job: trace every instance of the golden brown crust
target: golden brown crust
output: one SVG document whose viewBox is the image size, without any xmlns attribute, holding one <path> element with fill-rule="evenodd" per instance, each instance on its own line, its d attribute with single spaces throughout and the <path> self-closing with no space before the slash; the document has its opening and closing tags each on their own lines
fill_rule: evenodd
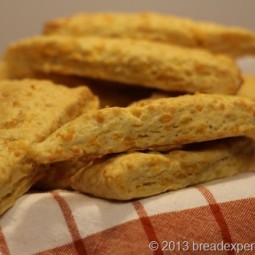
<svg viewBox="0 0 255 255">
<path fill-rule="evenodd" d="M 148 153 L 134 152 L 126 154 L 115 155 L 102 159 L 85 169 L 80 170 L 72 179 L 72 187 L 76 190 L 103 198 L 122 200 L 126 200 L 154 195 L 170 190 L 175 190 L 199 183 L 208 181 L 233 175 L 243 171 L 247 171 L 254 154 L 254 143 L 251 139 L 245 138 L 232 138 L 209 142 L 202 144 L 197 144 L 195 148 L 191 148 L 184 150 L 176 150 L 165 154 L 155 153 Z"/>
<path fill-rule="evenodd" d="M 226 137 L 247 135 L 254 137 L 255 125 L 255 104 L 253 100 L 248 99 L 235 96 L 227 96 L 198 94 L 192 95 L 181 96 L 174 98 L 167 98 L 154 100 L 147 103 L 138 104 L 134 107 L 122 108 L 115 107 L 102 109 L 91 115 L 83 115 L 70 122 L 63 126 L 51 135 L 43 142 L 32 148 L 31 155 L 39 163 L 48 163 L 66 160 L 81 156 L 97 158 L 107 154 L 133 150 L 142 150 L 147 149 L 160 150 L 160 147 L 165 146 L 175 147 L 184 144 L 217 139 Z M 64 138 L 67 136 L 71 138 L 68 141 Z"/>
<path fill-rule="evenodd" d="M 0 84 L 0 110 L 1 116 L 0 120 L 1 136 L 2 141 L 10 139 L 15 140 L 21 139 L 41 142 L 51 131 L 56 129 L 64 123 L 78 116 L 85 109 L 83 108 L 94 110 L 98 108 L 98 100 L 86 86 L 72 89 L 63 86 L 57 85 L 49 81 L 41 81 L 29 79 L 23 80 L 2 80 Z"/>
<path fill-rule="evenodd" d="M 167 43 L 175 44 L 187 47 L 195 47 L 204 48 L 213 52 L 228 54 L 234 56 L 250 55 L 255 55 L 255 33 L 244 28 L 223 26 L 207 22 L 199 22 L 183 18 L 171 16 L 166 16 L 154 13 L 137 13 L 133 14 L 115 13 L 96 13 L 92 14 L 86 13 L 82 13 L 74 16 L 52 20 L 47 22 L 44 29 L 45 34 L 54 34 L 63 35 L 82 36 L 95 35 L 107 37 L 127 37 L 137 39 L 143 39 Z"/>
<path fill-rule="evenodd" d="M 244 82 L 241 87 L 237 94 L 239 96 L 245 97 L 253 99 L 255 99 L 255 75 L 244 75 Z"/>
<path fill-rule="evenodd" d="M 25 40 L 12 45 L 7 51 L 5 57 L 8 66 L 14 71 L 18 69 L 21 72 L 25 73 L 33 71 L 52 72 L 84 76 L 101 79 L 118 81 L 131 85 L 137 84 L 168 91 L 174 91 L 197 92 L 223 94 L 235 94 L 239 88 L 242 82 L 239 70 L 236 64 L 232 59 L 222 55 L 214 55 L 202 50 L 192 49 L 186 49 L 179 47 L 151 42 L 127 39 L 115 39 L 92 37 L 75 38 L 69 37 L 50 36 L 44 37 L 43 36 Z"/>
<path fill-rule="evenodd" d="M 19 196 L 23 194 L 41 177 L 43 173 L 27 156 L 27 152 L 32 145 L 41 141 L 60 126 L 79 115 L 83 112 L 86 107 L 94 109 L 98 107 L 98 103 L 96 98 L 86 87 L 73 89 L 54 84 L 48 81 L 41 81 L 28 79 L 26 80 L 1 80 L 0 85 L 0 160 L 0 214 L 9 208 Z"/>
</svg>

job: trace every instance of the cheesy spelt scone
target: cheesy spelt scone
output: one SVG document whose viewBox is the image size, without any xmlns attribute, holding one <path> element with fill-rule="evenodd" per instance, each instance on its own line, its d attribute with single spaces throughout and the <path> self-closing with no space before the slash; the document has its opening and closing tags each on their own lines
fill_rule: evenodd
<svg viewBox="0 0 255 255">
<path fill-rule="evenodd" d="M 203 50 L 193 49 L 186 49 L 181 47 L 145 41 L 128 39 L 114 39 L 94 37 L 85 37 L 79 38 L 55 36 L 41 36 L 20 41 L 10 46 L 5 55 L 5 61 L 10 69 L 25 73 L 36 71 L 48 73 L 53 73 L 75 75 L 105 80 L 120 82 L 130 85 L 135 84 L 167 91 L 197 92 L 221 94 L 235 94 L 242 83 L 242 78 L 239 70 L 235 62 L 229 57 L 222 55 L 215 55 Z"/>
<path fill-rule="evenodd" d="M 249 136 L 254 137 L 255 132 L 255 102 L 251 99 L 234 96 L 229 96 L 198 94 L 196 95 L 188 95 L 171 98 L 167 98 L 152 100 L 145 102 L 139 103 L 134 106 L 123 108 L 116 107 L 101 109 L 90 115 L 84 114 L 64 125 L 42 142 L 34 146 L 31 150 L 31 156 L 39 163 L 49 163 L 66 160 L 81 156 L 89 158 L 97 158 L 112 153 L 116 153 L 135 150 L 145 150 L 149 149 L 159 151 L 163 149 L 180 147 L 180 145 L 235 136 Z"/>
<path fill-rule="evenodd" d="M 255 32 L 246 29 L 237 27 L 229 27 L 207 22 L 199 22 L 184 18 L 163 15 L 149 12 L 145 13 L 136 13 L 132 14 L 122 13 L 83 13 L 68 17 L 53 20 L 46 23 L 44 30 L 45 34 L 50 35 L 54 34 L 61 35 L 83 36 L 94 35 L 117 38 L 117 37 L 124 38 L 144 39 L 152 41 L 174 44 L 187 47 L 196 48 L 203 48 L 216 53 L 221 53 L 228 54 L 235 57 L 246 55 L 255 55 Z"/>
<path fill-rule="evenodd" d="M 83 87 L 72 89 L 61 86 L 48 81 L 40 81 L 28 79 L 26 80 L 0 80 L 0 87 L 0 175 L 0 215 L 12 206 L 16 199 L 27 191 L 36 181 L 42 177 L 44 173 L 43 169 L 39 167 L 26 155 L 32 145 L 42 141 L 50 134 L 62 125 L 79 115 L 86 109 L 98 109 L 98 103 L 97 98 L 92 94 L 88 88 Z"/>
<path fill-rule="evenodd" d="M 174 190 L 186 187 L 192 185 L 234 175 L 243 171 L 248 171 L 254 155 L 254 141 L 248 138 L 239 137 L 237 138 L 231 138 L 197 144 L 193 144 L 181 150 L 174 150 L 167 153 L 152 153 L 133 152 L 107 156 L 96 161 L 86 168 L 80 170 L 72 177 L 71 186 L 76 190 L 103 198 L 122 200 L 145 197 L 161 193 L 170 190 Z"/>
</svg>

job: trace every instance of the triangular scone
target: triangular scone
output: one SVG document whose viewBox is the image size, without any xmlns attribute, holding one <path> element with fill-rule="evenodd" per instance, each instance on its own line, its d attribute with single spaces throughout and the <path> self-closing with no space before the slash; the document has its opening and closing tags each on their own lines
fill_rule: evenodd
<svg viewBox="0 0 255 255">
<path fill-rule="evenodd" d="M 185 150 L 175 150 L 165 154 L 157 153 L 151 153 L 133 152 L 125 154 L 115 155 L 109 156 L 96 161 L 89 167 L 81 170 L 72 178 L 71 185 L 75 190 L 103 198 L 122 200 L 126 200 L 158 194 L 169 190 L 173 190 L 208 181 L 233 175 L 248 170 L 254 154 L 254 144 L 252 140 L 248 138 L 230 138 L 221 140 L 208 142 L 204 144 L 194 144 Z"/>
<path fill-rule="evenodd" d="M 41 143 L 34 146 L 31 150 L 32 157 L 39 163 L 49 163 L 71 159 L 82 155 L 88 157 L 96 158 L 107 154 L 133 150 L 147 150 L 145 149 L 158 150 L 167 147 L 175 148 L 179 145 L 228 137 L 245 135 L 255 137 L 255 102 L 252 100 L 235 96 L 228 96 L 197 94 L 176 97 L 152 100 L 147 103 L 142 103 L 132 107 L 122 108 L 116 107 L 101 109 L 90 115 L 85 114 L 64 125 Z"/>
<path fill-rule="evenodd" d="M 84 87 L 73 89 L 54 84 L 48 81 L 26 80 L 15 80 L 11 81 L 3 79 L 0 83 L 0 177 L 0 214 L 9 208 L 17 198 L 26 192 L 41 176 L 43 172 L 38 170 L 38 166 L 33 165 L 27 156 L 27 152 L 32 145 L 43 140 L 50 134 L 62 125 L 79 115 L 87 109 L 94 110 L 98 108 L 98 102 L 96 97 L 92 94 L 88 88 Z"/>
<path fill-rule="evenodd" d="M 28 73 L 32 71 L 51 72 L 62 74 L 68 74 L 88 77 L 120 82 L 131 85 L 138 84 L 146 87 L 150 87 L 168 91 L 201 92 L 205 93 L 226 94 L 235 94 L 243 81 L 239 70 L 233 59 L 223 55 L 215 55 L 203 50 L 195 49 L 187 49 L 176 46 L 152 42 L 138 40 L 91 37 L 85 37 L 79 38 L 55 36 L 39 36 L 31 38 L 12 44 L 6 52 L 5 59 L 9 69 L 21 72 Z"/>
<path fill-rule="evenodd" d="M 237 94 L 239 96 L 247 97 L 253 99 L 255 99 L 255 75 L 244 75 L 244 82 L 241 87 Z"/>
<path fill-rule="evenodd" d="M 229 27 L 206 22 L 199 22 L 184 18 L 171 16 L 162 15 L 154 13 L 136 13 L 132 14 L 122 13 L 83 13 L 69 17 L 56 19 L 47 22 L 44 29 L 46 34 L 53 34 L 78 36 L 97 35 L 105 37 L 127 37 L 137 39 L 142 39 L 180 45 L 187 47 L 195 47 L 204 48 L 216 53 L 222 53 L 234 56 L 250 55 L 255 55 L 255 33 L 246 29 L 237 27 Z"/>
</svg>

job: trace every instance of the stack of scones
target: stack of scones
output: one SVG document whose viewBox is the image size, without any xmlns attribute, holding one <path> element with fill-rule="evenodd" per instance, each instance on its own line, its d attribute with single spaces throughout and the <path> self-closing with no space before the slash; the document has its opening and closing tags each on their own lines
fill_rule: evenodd
<svg viewBox="0 0 255 255">
<path fill-rule="evenodd" d="M 237 58 L 249 55 L 255 56 L 255 33 L 242 28 L 226 27 L 214 24 L 194 21 L 182 18 L 149 13 L 125 14 L 113 13 L 82 14 L 46 22 L 43 34 L 13 43 L 6 49 L 0 65 L 0 215 L 12 206 L 17 198 L 32 188 L 50 190 L 59 188 L 73 190 L 107 199 L 124 200 L 146 197 L 216 179 L 234 175 L 250 169 L 255 150 L 255 76 L 242 74 L 236 62 Z"/>
</svg>

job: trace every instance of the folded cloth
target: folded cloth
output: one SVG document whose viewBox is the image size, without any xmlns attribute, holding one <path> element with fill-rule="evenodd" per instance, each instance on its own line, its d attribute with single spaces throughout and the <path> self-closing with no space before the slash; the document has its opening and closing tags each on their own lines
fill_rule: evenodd
<svg viewBox="0 0 255 255">
<path fill-rule="evenodd" d="M 18 255 L 37 254 L 87 254 L 105 255 L 116 254 L 120 255 L 139 254 L 238 254 L 254 254 L 255 250 L 254 233 L 255 205 L 255 173 L 249 172 L 233 177 L 173 192 L 170 192 L 144 199 L 121 203 L 108 201 L 84 195 L 74 192 L 59 190 L 47 193 L 32 192 L 23 196 L 17 200 L 16 204 L 0 218 L 0 253 L 5 255 L 12 254 Z"/>
</svg>

